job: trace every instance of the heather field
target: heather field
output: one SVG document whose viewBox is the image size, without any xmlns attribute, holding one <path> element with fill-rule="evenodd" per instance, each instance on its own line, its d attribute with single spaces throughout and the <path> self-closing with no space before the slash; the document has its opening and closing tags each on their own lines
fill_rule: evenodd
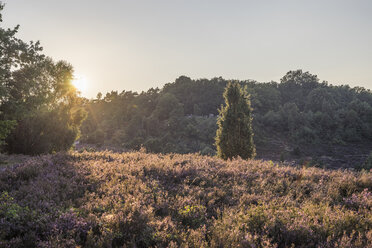
<svg viewBox="0 0 372 248">
<path fill-rule="evenodd" d="M 0 247 L 372 247 L 372 172 L 358 172 L 313 168 L 287 167 L 257 160 L 239 160 L 225 161 L 212 157 L 197 155 L 164 155 L 139 152 L 126 153 L 94 152 L 73 152 L 27 158 L 21 163 L 0 168 Z"/>
</svg>

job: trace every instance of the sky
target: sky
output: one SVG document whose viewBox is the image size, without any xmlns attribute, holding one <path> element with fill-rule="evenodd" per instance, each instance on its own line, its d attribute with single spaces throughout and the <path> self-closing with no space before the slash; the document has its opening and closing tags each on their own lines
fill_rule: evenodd
<svg viewBox="0 0 372 248">
<path fill-rule="evenodd" d="M 20 24 L 18 37 L 26 41 L 41 41 L 45 54 L 57 60 L 66 60 L 74 66 L 76 77 L 87 83 L 82 93 L 85 97 L 95 97 L 98 92 L 105 93 L 112 90 L 125 90 L 140 91 L 155 87 L 161 87 L 166 83 L 172 82 L 182 74 L 195 79 L 204 78 L 222 77 L 226 79 L 253 79 L 261 82 L 278 81 L 290 70 L 301 69 L 317 75 L 320 79 L 336 85 L 345 84 L 372 89 L 372 1 L 368 0 L 261 0 L 254 1 L 222 0 L 154 0 L 150 1 L 132 0 L 1 0 L 6 4 L 3 14 L 3 27 L 10 27 Z"/>
</svg>

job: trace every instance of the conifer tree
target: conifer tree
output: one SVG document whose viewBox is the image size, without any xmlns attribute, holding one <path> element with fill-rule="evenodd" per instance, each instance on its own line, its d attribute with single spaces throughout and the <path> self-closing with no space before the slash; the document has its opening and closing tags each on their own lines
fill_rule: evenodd
<svg viewBox="0 0 372 248">
<path fill-rule="evenodd" d="M 244 159 L 254 158 L 255 154 L 255 146 L 253 141 L 252 118 L 252 110 L 249 98 L 247 94 L 238 83 L 229 83 L 224 92 L 225 106 L 221 106 L 220 113 L 217 124 L 218 124 L 218 128 L 215 140 L 216 140 L 217 154 L 219 158 L 226 159 L 239 156 Z"/>
</svg>

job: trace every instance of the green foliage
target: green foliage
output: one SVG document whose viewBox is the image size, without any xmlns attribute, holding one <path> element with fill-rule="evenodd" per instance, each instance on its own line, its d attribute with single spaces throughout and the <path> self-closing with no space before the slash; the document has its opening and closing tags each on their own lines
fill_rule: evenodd
<svg viewBox="0 0 372 248">
<path fill-rule="evenodd" d="M 8 85 L 12 78 L 12 69 L 17 68 L 26 63 L 29 63 L 31 57 L 34 60 L 38 60 L 43 57 L 37 53 L 42 50 L 38 43 L 32 43 L 28 44 L 19 39 L 14 36 L 18 32 L 19 26 L 18 26 L 13 29 L 5 29 L 0 27 L 0 102 L 3 103 L 8 99 L 11 90 Z M 1 118 L 0 123 L 0 145 L 3 146 L 6 138 L 14 127 L 16 123 L 14 120 L 10 120 L 5 118 Z M 5 6 L 0 2 L 0 24 L 2 21 L 2 17 L 1 12 Z"/>
<path fill-rule="evenodd" d="M 101 95 L 97 99 L 86 101 L 85 106 L 88 116 L 81 129 L 81 138 L 83 142 L 121 146 L 131 149 L 138 149 L 143 145 L 151 152 L 177 152 L 181 153 L 200 152 L 204 154 L 216 154 L 215 150 L 211 152 L 214 147 L 217 124 L 218 109 L 224 101 L 223 92 L 228 82 L 222 78 L 204 79 L 193 80 L 182 75 L 172 83 L 167 84 L 161 89 L 151 89 L 146 92 L 139 93 L 128 91 L 107 93 L 105 97 Z M 299 70 L 289 72 L 282 78 L 281 82 L 258 83 L 254 81 L 235 81 L 248 91 L 251 97 L 252 113 L 253 118 L 252 125 L 254 135 L 254 143 L 260 148 L 271 149 L 266 141 L 275 138 L 286 140 L 296 146 L 316 145 L 322 143 L 331 144 L 349 144 L 353 142 L 370 142 L 372 138 L 372 93 L 368 90 L 359 87 L 351 88 L 347 86 L 333 86 L 319 80 L 315 75 Z M 96 130 L 103 131 L 104 142 L 100 139 L 94 139 Z"/>
<path fill-rule="evenodd" d="M 16 121 L 12 120 L 7 120 L 3 121 L 0 121 L 0 146 L 6 145 L 5 140 L 17 124 Z"/>
<path fill-rule="evenodd" d="M 0 42 L 1 46 L 0 53 L 0 97 L 1 101 L 0 108 L 0 144 L 2 145 L 6 142 L 6 151 L 14 153 L 37 154 L 69 149 L 79 134 L 79 128 L 85 117 L 85 113 L 81 107 L 81 103 L 76 90 L 71 83 L 73 76 L 73 69 L 71 65 L 63 61 L 55 62 L 41 54 L 42 49 L 38 42 L 28 44 L 15 37 L 19 27 L 12 29 L 6 29 L 0 28 Z M 4 5 L 0 5 L 1 10 Z"/>
<path fill-rule="evenodd" d="M 176 116 L 183 116 L 183 109 L 182 105 L 174 95 L 170 93 L 167 93 L 159 97 L 157 105 L 154 112 L 155 116 L 161 121 L 162 120 L 170 119 L 170 117 Z"/>
<path fill-rule="evenodd" d="M 249 100 L 245 93 L 237 83 L 230 83 L 226 88 L 224 94 L 225 102 L 225 106 L 220 109 L 220 116 L 218 119 L 218 129 L 216 135 L 216 139 L 217 155 L 222 158 L 225 159 L 231 158 L 239 156 L 244 159 L 250 158 L 254 158 L 255 154 L 255 147 L 253 141 L 252 118 L 252 111 Z"/>
<path fill-rule="evenodd" d="M 206 209 L 204 206 L 198 205 L 192 206 L 186 205 L 185 207 L 179 210 L 179 215 L 183 224 L 184 225 L 194 229 L 198 228 L 198 227 L 204 223 L 205 223 L 206 217 Z"/>
<path fill-rule="evenodd" d="M 14 198 L 13 198 L 10 196 L 9 196 L 8 192 L 2 192 L 2 193 L 0 196 L 0 218 L 11 219 L 15 219 L 19 218 L 19 213 L 22 209 L 19 205 L 15 203 Z"/>
</svg>

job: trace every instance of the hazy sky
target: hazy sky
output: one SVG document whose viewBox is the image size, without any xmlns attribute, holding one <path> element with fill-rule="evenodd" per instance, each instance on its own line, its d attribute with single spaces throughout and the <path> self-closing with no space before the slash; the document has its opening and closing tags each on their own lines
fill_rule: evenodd
<svg viewBox="0 0 372 248">
<path fill-rule="evenodd" d="M 363 86 L 372 89 L 372 0 L 321 0 L 292 0 L 253 1 L 161 0 L 146 1 L 106 0 L 2 0 L 6 5 L 3 15 L 5 28 L 18 24 L 22 25 L 18 37 L 27 40 L 40 40 L 44 48 L 44 53 L 56 59 L 66 60 L 74 66 L 76 74 L 87 79 L 88 86 L 83 96 L 94 97 L 98 91 L 105 92 L 113 90 L 132 90 L 139 91 L 173 82 L 177 76 L 186 75 L 192 78 L 209 78 L 221 76 L 227 79 L 254 79 L 262 82 L 271 80 L 278 81 L 288 70 L 301 69 L 308 71 L 333 84 L 346 84 Z"/>
</svg>

